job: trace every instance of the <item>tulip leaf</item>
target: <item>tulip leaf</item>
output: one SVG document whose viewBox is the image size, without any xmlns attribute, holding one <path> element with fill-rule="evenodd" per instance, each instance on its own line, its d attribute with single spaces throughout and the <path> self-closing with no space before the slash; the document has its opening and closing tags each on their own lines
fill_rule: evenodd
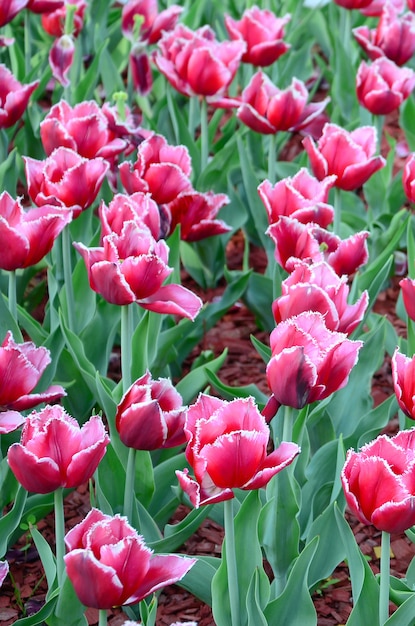
<svg viewBox="0 0 415 626">
<path fill-rule="evenodd" d="M 185 456 L 183 452 L 177 452 L 174 456 L 154 466 L 154 480 L 155 488 L 153 496 L 148 508 L 149 512 L 157 523 L 159 527 L 163 527 L 168 521 L 176 509 L 179 503 L 177 496 L 173 493 L 172 486 L 177 485 L 177 481 L 175 471 L 183 468 L 186 464 Z"/>
<path fill-rule="evenodd" d="M 88 626 L 88 622 L 85 615 L 85 606 L 79 601 L 72 584 L 65 571 L 63 582 L 60 588 L 57 603 L 52 616 L 48 618 L 47 622 L 48 626 L 61 626 L 63 623 L 66 626 Z"/>
<path fill-rule="evenodd" d="M 414 622 L 415 606 L 415 595 L 412 591 L 411 597 L 408 598 L 395 612 L 384 624 L 384 626 L 413 626 Z"/>
<path fill-rule="evenodd" d="M 52 590 L 56 575 L 56 559 L 49 544 L 43 536 L 37 529 L 35 526 L 30 525 L 30 533 L 32 537 L 41 561 L 45 572 L 49 590 L 50 593 Z"/>
<path fill-rule="evenodd" d="M 219 558 L 204 556 L 198 556 L 195 564 L 181 581 L 176 584 L 185 589 L 210 606 L 212 605 L 212 595 L 211 590 L 212 580 L 219 567 L 221 562 Z M 182 556 L 188 557 L 188 554 Z"/>
<path fill-rule="evenodd" d="M 102 58 L 101 55 L 108 45 L 108 40 L 105 40 L 94 52 L 93 60 L 82 78 L 77 84 L 73 91 L 74 101 L 77 102 L 81 102 L 87 100 L 93 96 L 93 93 L 97 83 L 102 62 Z"/>
<path fill-rule="evenodd" d="M 412 94 L 402 103 L 402 105 L 400 108 L 400 123 L 405 134 L 405 138 L 408 143 L 410 151 L 415 151 L 415 131 L 413 123 L 414 118 L 415 114 L 415 100 Z"/>
<path fill-rule="evenodd" d="M 204 290 L 215 287 L 219 280 L 223 275 L 225 260 L 225 250 L 224 237 L 216 236 L 205 239 L 199 242 L 189 243 L 185 241 L 181 241 L 180 250 L 182 263 L 188 273 Z"/>
<path fill-rule="evenodd" d="M 411 597 L 415 597 L 414 589 L 406 583 L 408 582 L 407 578 L 403 579 L 400 579 L 390 575 L 390 598 L 392 602 L 398 606 L 400 606 Z"/>
<path fill-rule="evenodd" d="M 123 509 L 123 500 L 125 485 L 125 470 L 121 461 L 114 448 L 112 440 L 106 448 L 106 452 L 95 473 L 97 501 L 99 507 L 107 514 L 121 513 Z M 110 481 L 107 477 L 111 477 Z"/>
<path fill-rule="evenodd" d="M 266 364 L 267 364 L 271 357 L 271 349 L 260 341 L 253 335 L 250 336 L 251 341 L 259 355 L 260 355 Z"/>
<path fill-rule="evenodd" d="M 154 541 L 150 541 L 148 544 L 156 553 L 169 553 L 178 549 L 191 535 L 197 531 L 203 521 L 209 515 L 211 508 L 210 506 L 205 506 L 198 509 L 194 509 L 180 522 L 176 524 L 167 524 L 164 529 L 164 538 Z"/>
<path fill-rule="evenodd" d="M 261 574 L 263 578 L 263 580 L 268 586 L 268 594 L 269 592 L 269 581 L 263 569 L 256 568 L 254 572 L 248 590 L 246 601 L 246 608 L 248 621 L 247 622 L 248 626 L 268 626 L 268 624 L 263 613 L 263 608 L 260 597 L 261 593 L 260 589 L 261 585 Z"/>
<path fill-rule="evenodd" d="M 309 570 L 308 583 L 309 589 L 317 583 L 329 577 L 340 562 L 344 560 L 345 556 L 345 549 L 340 537 L 335 513 L 336 503 L 332 502 L 313 522 L 307 534 L 308 541 L 317 536 L 321 537 Z"/>
<path fill-rule="evenodd" d="M 55 608 L 58 599 L 56 595 L 51 598 L 48 601 L 38 612 L 31 616 L 20 619 L 15 622 L 15 626 L 35 626 L 46 623 L 45 621 L 51 616 Z"/>
<path fill-rule="evenodd" d="M 219 356 L 211 360 L 204 362 L 199 366 L 191 370 L 185 377 L 180 380 L 176 386 L 177 391 L 181 394 L 185 405 L 190 403 L 197 395 L 209 382 L 209 374 L 218 372 L 227 358 L 228 350 L 226 347 Z"/>
<path fill-rule="evenodd" d="M 21 519 L 27 497 L 27 491 L 21 486 L 19 486 L 11 510 L 0 518 L 0 559 L 7 552 L 9 541 L 14 532 L 19 526 L 21 522 Z"/>
<path fill-rule="evenodd" d="M 2 191 L 7 191 L 10 195 L 14 195 L 16 191 L 16 187 L 18 175 L 17 154 L 17 149 L 13 148 L 5 159 L 1 161 L 0 168 L 0 188 Z M 1 134 L 0 139 L 1 141 Z"/>
<path fill-rule="evenodd" d="M 289 575 L 287 583 L 283 592 L 274 600 L 268 604 L 264 611 L 264 614 L 268 624 L 301 624 L 301 626 L 316 626 L 317 622 L 317 618 L 314 606 L 308 590 L 308 572 L 319 542 L 319 538 L 315 537 L 303 550 L 294 563 Z"/>
<path fill-rule="evenodd" d="M 259 405 L 265 405 L 268 399 L 268 396 L 261 392 L 257 386 L 252 383 L 248 385 L 238 387 L 238 386 L 233 387 L 222 383 L 218 377 L 212 371 L 207 371 L 206 374 L 209 381 L 221 394 L 222 397 L 227 400 L 232 400 L 236 398 L 240 398 L 253 397 Z"/>
</svg>

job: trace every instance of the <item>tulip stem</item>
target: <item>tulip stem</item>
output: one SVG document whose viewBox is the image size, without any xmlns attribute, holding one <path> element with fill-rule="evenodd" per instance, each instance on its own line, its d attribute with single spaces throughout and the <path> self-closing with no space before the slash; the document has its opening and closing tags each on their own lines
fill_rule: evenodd
<svg viewBox="0 0 415 626">
<path fill-rule="evenodd" d="M 284 415 L 283 428 L 282 441 L 288 442 L 292 441 L 293 432 L 294 414 L 294 409 L 289 406 L 284 406 Z"/>
<path fill-rule="evenodd" d="M 99 626 L 106 626 L 107 624 L 107 610 L 105 609 L 100 609 L 99 612 Z"/>
<path fill-rule="evenodd" d="M 62 232 L 62 246 L 63 266 L 64 280 L 66 295 L 66 303 L 68 323 L 69 329 L 73 332 L 75 332 L 75 301 L 73 285 L 71 254 L 71 239 L 68 227 L 65 227 Z"/>
<path fill-rule="evenodd" d="M 133 312 L 131 305 L 126 305 L 121 307 L 121 369 L 124 394 L 132 384 L 131 373 L 131 364 L 132 360 L 131 349 L 131 345 L 133 330 L 133 320 L 132 316 Z"/>
<path fill-rule="evenodd" d="M 390 533 L 382 531 L 381 544 L 380 575 L 380 584 L 379 607 L 379 622 L 380 626 L 383 626 L 389 618 L 389 597 L 390 575 Z"/>
<path fill-rule="evenodd" d="M 61 587 L 65 568 L 64 560 L 65 548 L 64 538 L 65 530 L 63 500 L 63 488 L 57 488 L 54 493 L 54 504 L 55 526 L 56 563 L 58 587 Z"/>
<path fill-rule="evenodd" d="M 269 135 L 268 158 L 268 179 L 273 186 L 275 182 L 276 150 L 276 141 L 277 137 L 276 133 Z"/>
<path fill-rule="evenodd" d="M 240 606 L 238 586 L 238 576 L 236 559 L 234 526 L 233 505 L 233 499 L 224 501 L 224 518 L 225 540 L 225 548 L 227 568 L 229 597 L 230 598 L 231 620 L 232 626 L 240 626 L 239 606 Z"/>
<path fill-rule="evenodd" d="M 336 235 L 340 236 L 341 219 L 341 200 L 340 189 L 334 187 L 334 216 L 333 231 Z"/>
<path fill-rule="evenodd" d="M 201 173 L 203 173 L 208 163 L 209 149 L 208 130 L 207 107 L 207 103 L 206 98 L 202 97 L 200 103 L 200 118 L 201 146 Z"/>
<path fill-rule="evenodd" d="M 137 451 L 133 448 L 129 448 L 129 451 L 127 465 L 125 486 L 124 499 L 124 515 L 126 516 L 130 523 L 132 523 L 133 507 L 133 503 L 135 495 L 135 475 L 136 455 Z"/>
<path fill-rule="evenodd" d="M 9 271 L 8 292 L 8 298 L 9 310 L 12 317 L 14 319 L 17 321 L 17 310 L 16 287 L 16 271 L 14 270 Z"/>
<path fill-rule="evenodd" d="M 407 348 L 408 356 L 411 357 L 415 355 L 415 324 L 413 320 L 408 316 L 407 319 Z"/>
<path fill-rule="evenodd" d="M 383 130 L 385 117 L 382 115 L 373 115 L 373 125 L 375 126 L 376 130 L 377 148 L 379 152 L 380 153 L 381 153 Z"/>
</svg>

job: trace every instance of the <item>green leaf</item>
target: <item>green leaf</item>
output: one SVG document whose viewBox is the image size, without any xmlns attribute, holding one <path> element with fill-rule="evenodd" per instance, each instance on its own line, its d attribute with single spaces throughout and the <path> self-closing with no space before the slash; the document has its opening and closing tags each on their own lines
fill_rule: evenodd
<svg viewBox="0 0 415 626">
<path fill-rule="evenodd" d="M 219 558 L 206 556 L 198 556 L 195 564 L 182 580 L 177 584 L 181 587 L 187 590 L 206 604 L 210 606 L 212 605 L 212 595 L 211 590 L 212 580 L 221 562 Z"/>
<path fill-rule="evenodd" d="M 181 394 L 185 405 L 190 403 L 197 395 L 201 390 L 205 388 L 209 381 L 209 375 L 220 370 L 226 360 L 228 352 L 226 347 L 223 352 L 217 357 L 191 370 L 185 377 L 180 380 L 176 386 L 177 391 Z"/>
<path fill-rule="evenodd" d="M 48 601 L 37 613 L 29 617 L 24 618 L 20 619 L 15 622 L 15 626 L 35 626 L 40 624 L 44 624 L 45 622 L 53 612 L 57 603 L 58 597 L 57 599 L 56 595 L 51 598 Z"/>
<path fill-rule="evenodd" d="M 30 525 L 30 532 L 34 542 L 44 569 L 46 576 L 49 590 L 51 590 L 56 576 L 56 559 L 49 544 L 43 536 L 37 529 L 35 526 Z"/>
<path fill-rule="evenodd" d="M 415 608 L 415 595 L 413 592 L 411 596 L 395 611 L 395 613 L 385 622 L 384 626 L 413 626 L 414 622 Z"/>
<path fill-rule="evenodd" d="M 238 387 L 238 386 L 233 387 L 222 383 L 218 377 L 212 372 L 206 371 L 207 378 L 212 385 L 220 392 L 222 397 L 227 400 L 232 400 L 236 398 L 244 398 L 252 396 L 258 404 L 265 405 L 269 397 L 262 393 L 256 385 L 252 383 L 248 385 Z"/>
<path fill-rule="evenodd" d="M 62 626 L 63 624 L 66 626 L 88 626 L 88 622 L 84 613 L 86 609 L 81 603 L 78 598 L 71 582 L 65 572 L 62 585 L 59 591 L 58 600 L 53 615 L 47 619 L 48 626 Z"/>
<path fill-rule="evenodd" d="M 268 626 L 268 624 L 263 613 L 260 596 L 261 596 L 261 577 L 265 576 L 267 579 L 265 572 L 259 569 L 255 569 L 248 590 L 246 601 L 246 610 L 248 619 L 247 622 L 248 626 Z M 270 585 L 268 580 L 263 579 L 263 583 Z"/>
<path fill-rule="evenodd" d="M 12 509 L 0 519 L 0 556 L 2 557 L 7 551 L 10 537 L 12 536 L 15 530 L 19 527 L 27 497 L 27 491 L 21 486 L 19 486 Z"/>
<path fill-rule="evenodd" d="M 201 524 L 208 516 L 212 506 L 205 506 L 198 509 L 194 509 L 179 523 L 171 525 L 169 524 L 165 526 L 164 531 L 165 535 L 163 539 L 148 542 L 149 547 L 158 553 L 169 553 L 174 551 L 184 543 L 191 535 L 197 531 Z"/>
<path fill-rule="evenodd" d="M 314 537 L 319 536 L 320 540 L 310 567 L 308 581 L 309 588 L 313 586 L 320 581 L 329 577 L 340 562 L 344 560 L 345 556 L 345 549 L 340 537 L 335 513 L 336 503 L 332 502 L 329 507 L 325 509 L 321 515 L 316 518 L 311 526 L 306 539 L 309 541 Z"/>
</svg>

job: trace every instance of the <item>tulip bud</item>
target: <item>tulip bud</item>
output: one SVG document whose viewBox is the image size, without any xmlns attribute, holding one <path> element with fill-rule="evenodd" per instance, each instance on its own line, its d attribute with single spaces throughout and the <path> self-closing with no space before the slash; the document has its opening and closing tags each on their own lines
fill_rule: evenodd
<svg viewBox="0 0 415 626">
<path fill-rule="evenodd" d="M 55 40 L 51 48 L 49 55 L 49 63 L 51 67 L 53 76 L 63 87 L 67 87 L 70 85 L 70 81 L 68 77 L 68 73 L 72 65 L 75 51 L 75 44 L 72 35 L 63 35 Z"/>
</svg>

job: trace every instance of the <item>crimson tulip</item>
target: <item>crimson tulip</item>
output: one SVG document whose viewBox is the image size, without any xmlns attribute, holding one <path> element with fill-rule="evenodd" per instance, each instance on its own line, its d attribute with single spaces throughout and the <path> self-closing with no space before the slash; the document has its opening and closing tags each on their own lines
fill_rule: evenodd
<svg viewBox="0 0 415 626">
<path fill-rule="evenodd" d="M 263 72 L 259 71 L 252 78 L 249 84 L 243 91 L 241 97 L 241 103 L 237 111 L 237 116 L 243 123 L 256 132 L 266 134 L 274 134 L 279 131 L 297 131 L 306 129 L 311 122 L 322 113 L 330 98 L 318 102 L 307 104 L 309 93 L 304 83 L 296 78 L 293 78 L 290 86 L 283 90 L 277 88 Z"/>
<path fill-rule="evenodd" d="M 362 9 L 368 6 L 372 1 L 373 0 L 334 0 L 335 3 L 342 7 L 350 10 L 355 9 Z"/>
<path fill-rule="evenodd" d="M 0 27 L 1 27 L 8 23 L 21 11 L 27 6 L 29 0 L 3 0 L 0 4 Z M 1 79 L 0 84 L 1 86 Z"/>
<path fill-rule="evenodd" d="M 93 508 L 84 519 L 66 534 L 65 541 L 68 551 L 64 558 L 67 574 L 80 601 L 86 606 L 99 609 L 108 609 L 118 606 L 135 604 L 159 589 L 182 579 L 195 563 L 196 559 L 182 557 L 177 555 L 156 555 L 144 544 L 144 539 L 128 522 L 127 518 L 117 515 L 113 517 Z"/>
<path fill-rule="evenodd" d="M 38 86 L 39 82 L 38 80 L 26 85 L 21 84 L 4 64 L 0 64 L 0 128 L 8 128 L 15 124 L 22 116 L 27 107 L 30 96 Z"/>
<path fill-rule="evenodd" d="M 356 79 L 356 90 L 359 103 L 375 115 L 386 115 L 399 108 L 403 101 L 407 99 L 411 93 L 415 85 L 415 72 L 409 68 L 400 68 L 392 61 L 385 57 L 377 59 L 369 65 L 363 61 L 359 66 Z"/>
<path fill-rule="evenodd" d="M 0 561 L 0 587 L 2 586 L 3 582 L 9 571 L 9 565 L 7 561 Z"/>
<path fill-rule="evenodd" d="M 135 44 L 132 48 L 129 57 L 129 64 L 132 82 L 134 88 L 140 95 L 145 96 L 152 90 L 153 82 L 150 59 L 142 44 Z"/>
<path fill-rule="evenodd" d="M 95 101 L 87 101 L 79 103 L 72 107 L 64 100 L 60 100 L 57 104 L 53 105 L 40 125 L 40 134 L 43 146 L 47 155 L 51 155 L 52 151 L 60 146 L 72 149 L 81 156 L 90 159 L 97 157 L 113 158 L 119 155 L 127 146 L 127 141 L 119 137 L 109 130 L 109 120 Z"/>
<path fill-rule="evenodd" d="M 195 404 L 189 407 L 186 418 L 185 429 L 187 439 L 186 458 L 194 472 L 196 478 L 190 478 L 187 469 L 176 472 L 181 487 L 187 494 L 195 507 L 231 499 L 234 495 L 233 489 L 253 490 L 265 486 L 272 477 L 292 462 L 301 450 L 295 443 L 284 442 L 268 456 L 267 449 L 270 434 L 268 425 L 256 406 L 253 398 L 236 399 L 229 402 L 200 393 Z"/>
<path fill-rule="evenodd" d="M 28 157 L 24 157 L 26 175 L 29 195 L 35 204 L 39 206 L 46 204 L 62 206 L 72 210 L 74 218 L 78 216 L 82 211 L 93 203 L 98 193 L 108 168 L 108 163 L 102 158 L 87 159 L 82 157 L 70 148 L 60 147 L 54 150 L 46 160 L 42 161 Z"/>
<path fill-rule="evenodd" d="M 63 229 L 71 220 L 71 213 L 59 207 L 46 205 L 24 211 L 19 198 L 14 200 L 6 191 L 0 194 L 0 268 L 9 271 L 28 267 L 36 264 L 50 251 L 56 238 Z"/>
<path fill-rule="evenodd" d="M 415 357 L 408 357 L 402 354 L 396 349 L 392 357 L 391 363 L 392 369 L 392 376 L 395 394 L 400 408 L 410 419 L 415 419 Z"/>
<path fill-rule="evenodd" d="M 328 123 L 324 126 L 322 134 L 316 145 L 310 137 L 304 138 L 303 144 L 308 154 L 314 174 L 320 181 L 329 175 L 337 175 L 335 186 L 341 189 L 351 191 L 361 186 L 377 171 L 386 165 L 386 160 L 381 156 L 374 156 L 377 141 L 375 128 L 368 126 L 360 127 L 350 132 L 332 123 Z"/>
<path fill-rule="evenodd" d="M 156 450 L 160 448 L 169 448 L 181 445 L 186 442 L 186 436 L 184 432 L 185 410 L 182 397 L 174 387 L 169 379 L 161 378 L 154 381 L 149 371 L 134 382 L 124 395 L 117 408 L 116 417 L 116 427 L 122 442 L 128 447 L 140 450 Z"/>
<path fill-rule="evenodd" d="M 136 301 L 141 307 L 159 313 L 168 313 L 194 319 L 202 306 L 202 302 L 199 297 L 181 285 L 173 284 L 161 285 L 173 270 L 167 265 L 169 250 L 167 244 L 162 240 L 156 242 L 147 227 L 139 225 L 135 222 L 127 221 L 124 226 L 120 235 L 114 232 L 103 238 L 103 247 L 88 248 L 81 243 L 74 243 L 75 247 L 84 259 L 91 288 L 102 295 L 108 302 L 120 305 L 126 305 Z"/>
<path fill-rule="evenodd" d="M 222 220 L 215 219 L 217 214 L 222 207 L 230 202 L 228 196 L 224 194 L 215 194 L 211 192 L 202 193 L 192 190 L 181 192 L 172 202 L 171 202 L 164 207 L 170 218 L 170 232 L 172 233 L 177 225 L 180 224 L 180 235 L 182 240 L 189 241 L 197 241 L 212 236 L 222 234 L 229 232 L 232 229 Z"/>
<path fill-rule="evenodd" d="M 352 513 L 364 524 L 373 524 L 378 530 L 390 533 L 401 533 L 415 524 L 415 509 L 413 505 L 415 494 L 414 468 L 415 464 L 415 430 L 403 430 L 393 437 L 382 435 L 356 452 L 352 449 L 348 451 L 341 475 L 342 484 L 347 503 Z"/>
<path fill-rule="evenodd" d="M 24 418 L 19 412 L 33 407 L 44 402 L 53 402 L 67 394 L 60 385 L 54 385 L 42 392 L 31 393 L 38 384 L 44 371 L 51 361 L 49 350 L 43 347 L 36 347 L 34 343 L 30 341 L 18 344 L 14 341 L 12 333 L 8 331 L 0 348 L 0 434 L 8 433 L 16 429 L 24 422 Z"/>
<path fill-rule="evenodd" d="M 240 20 L 235 20 L 229 15 L 224 16 L 225 26 L 231 39 L 236 41 L 240 40 L 246 42 L 247 49 L 241 58 L 242 62 L 249 63 L 255 66 L 264 67 L 270 65 L 289 50 L 291 46 L 283 41 L 285 25 L 291 20 L 291 15 L 287 14 L 281 18 L 277 17 L 271 10 L 261 9 L 256 5 L 245 10 Z"/>
<path fill-rule="evenodd" d="M 65 0 L 29 0 L 27 5 L 27 9 L 34 13 L 39 13 L 37 14 L 45 13 L 49 13 L 64 6 Z"/>
<path fill-rule="evenodd" d="M 187 148 L 183 145 L 175 146 L 169 145 L 163 136 L 155 134 L 147 138 L 138 146 L 136 162 L 132 165 L 127 161 L 122 163 L 119 167 L 121 182 L 128 193 L 141 192 L 150 192 L 154 200 L 159 204 L 169 203 L 181 192 L 191 189 L 190 177 L 191 173 L 191 159 Z"/>
<path fill-rule="evenodd" d="M 123 226 L 126 221 L 134 221 L 149 228 L 152 236 L 156 239 L 162 238 L 161 234 L 163 229 L 165 235 L 169 228 L 169 224 L 166 225 L 161 223 L 160 209 L 149 193 L 136 192 L 130 195 L 122 194 L 116 194 L 111 201 L 108 206 L 102 201 L 99 208 L 99 213 L 101 224 L 101 238 L 114 232 L 120 235 L 122 231 Z"/>
<path fill-rule="evenodd" d="M 246 47 L 245 41 L 230 41 L 218 42 L 212 29 L 208 26 L 204 26 L 195 31 L 179 24 L 175 29 L 163 35 L 159 42 L 159 49 L 154 56 L 154 61 L 159 70 L 167 79 L 177 91 L 187 96 L 203 96 L 210 102 L 220 107 L 237 106 L 237 101 L 226 97 L 227 90 L 234 78 Z"/>
<path fill-rule="evenodd" d="M 62 6 L 56 8 L 51 12 L 43 13 L 41 19 L 43 29 L 50 35 L 54 37 L 60 37 L 65 34 L 64 29 L 67 10 L 67 5 L 75 5 L 75 11 L 73 17 L 73 32 L 71 33 L 75 38 L 82 29 L 84 21 L 84 16 L 87 5 L 86 0 L 65 0 Z"/>
<path fill-rule="evenodd" d="M 306 405 L 325 398 L 346 385 L 351 371 L 358 359 L 358 353 L 364 342 L 349 340 L 346 334 L 329 330 L 321 313 L 309 311 L 301 313 L 282 322 L 270 334 L 271 357 L 266 370 L 268 384 L 272 393 L 269 403 L 276 410 L 281 405 L 301 409 Z"/>
<path fill-rule="evenodd" d="M 66 488 L 77 487 L 90 479 L 104 455 L 109 441 L 101 416 L 94 415 L 82 426 L 60 406 L 47 406 L 39 412 L 34 411 L 27 417 L 23 427 L 20 443 L 15 443 L 10 446 L 7 457 L 9 465 L 19 482 L 27 491 L 42 494 L 50 493 L 61 487 Z"/>
<path fill-rule="evenodd" d="M 411 320 L 415 321 L 415 280 L 408 277 L 406 277 L 399 282 L 399 286 L 400 285 L 405 309 L 408 316 Z"/>
<path fill-rule="evenodd" d="M 332 223 L 334 216 L 334 208 L 327 203 L 329 191 L 335 183 L 335 176 L 329 176 L 320 181 L 311 175 L 306 168 L 301 168 L 294 176 L 282 179 L 273 186 L 267 179 L 258 186 L 258 193 L 266 209 L 270 224 L 277 222 L 281 216 L 288 216 L 305 224 L 311 222 L 325 228 Z"/>
<path fill-rule="evenodd" d="M 393 61 L 396 65 L 401 66 L 408 62 L 415 52 L 415 16 L 411 13 L 406 13 L 400 16 L 390 3 L 386 3 L 383 8 L 381 16 L 376 29 L 370 29 L 365 25 L 353 29 L 353 34 L 357 41 L 372 61 L 378 58 L 386 57 Z"/>
<path fill-rule="evenodd" d="M 294 269 L 288 277 L 282 283 L 282 295 L 274 301 L 272 308 L 274 317 L 277 324 L 305 311 L 318 311 L 323 315 L 325 324 L 329 330 L 338 331 L 350 335 L 362 320 L 368 305 L 369 298 L 366 290 L 354 305 L 348 303 L 349 288 L 347 284 L 347 276 L 339 277 L 329 264 L 325 261 L 309 264 L 303 261 L 296 264 Z"/>
<path fill-rule="evenodd" d="M 404 164 L 402 182 L 404 191 L 406 196 L 410 202 L 415 203 L 415 153 L 410 153 L 406 160 Z"/>
<path fill-rule="evenodd" d="M 177 5 L 171 5 L 165 10 L 158 12 L 157 0 L 128 0 L 124 5 L 122 9 L 121 26 L 124 36 L 134 41 L 137 33 L 134 32 L 135 24 L 135 16 L 140 16 L 143 20 L 140 27 L 139 36 L 139 40 L 151 44 L 157 43 L 162 36 L 164 31 L 170 31 L 175 27 L 183 8 Z"/>
</svg>

